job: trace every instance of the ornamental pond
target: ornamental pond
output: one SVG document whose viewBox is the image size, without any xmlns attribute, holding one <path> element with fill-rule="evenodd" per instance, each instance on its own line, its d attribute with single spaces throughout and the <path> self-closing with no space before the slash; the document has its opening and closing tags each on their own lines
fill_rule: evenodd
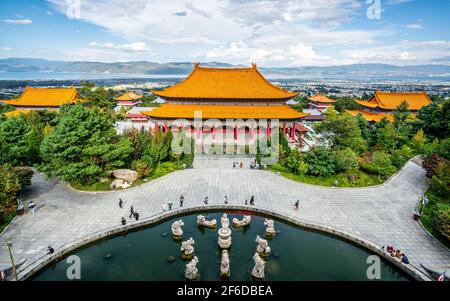
<svg viewBox="0 0 450 301">
<path fill-rule="evenodd" d="M 182 219 L 184 223 L 183 230 L 183 241 L 192 237 L 195 241 L 195 254 L 198 258 L 199 280 L 214 281 L 220 280 L 221 251 L 218 245 L 218 232 L 222 212 L 200 213 L 210 219 L 217 218 L 218 226 L 214 229 L 199 228 L 196 223 L 197 213 L 171 218 L 161 223 L 136 231 L 98 241 L 74 251 L 58 261 L 50 264 L 35 275 L 31 280 L 38 281 L 67 281 L 66 271 L 71 264 L 65 261 L 71 255 L 78 255 L 81 261 L 81 281 L 176 281 L 185 280 L 184 273 L 188 261 L 182 259 L 180 250 L 181 242 L 172 239 L 171 226 L 174 221 Z M 274 218 L 277 234 L 268 241 L 272 253 L 266 258 L 265 273 L 265 280 L 272 281 L 368 281 L 367 272 L 372 262 L 366 263 L 372 252 L 348 242 L 329 235 L 304 229 Z M 257 244 L 255 240 L 257 236 L 265 237 L 264 217 L 253 213 L 245 212 L 252 215 L 251 225 L 238 229 L 232 227 L 232 244 L 229 251 L 230 267 L 230 281 L 241 281 L 252 280 L 253 257 Z M 411 278 L 387 261 L 381 258 L 380 270 L 382 281 L 407 281 Z M 241 220 L 242 212 L 227 212 L 230 221 L 235 217 Z"/>
</svg>

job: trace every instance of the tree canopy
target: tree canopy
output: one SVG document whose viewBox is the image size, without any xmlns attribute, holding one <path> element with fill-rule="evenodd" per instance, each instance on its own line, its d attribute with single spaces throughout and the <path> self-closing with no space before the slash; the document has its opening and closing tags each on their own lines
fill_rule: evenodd
<svg viewBox="0 0 450 301">
<path fill-rule="evenodd" d="M 133 150 L 130 139 L 121 138 L 117 135 L 110 115 L 95 108 L 89 109 L 80 104 L 71 106 L 64 106 L 58 118 L 58 124 L 50 134 L 45 137 L 40 148 L 43 163 L 40 169 L 50 176 L 58 176 L 67 181 L 73 181 L 83 183 L 89 183 L 96 180 L 108 170 L 124 166 L 127 158 Z"/>
</svg>

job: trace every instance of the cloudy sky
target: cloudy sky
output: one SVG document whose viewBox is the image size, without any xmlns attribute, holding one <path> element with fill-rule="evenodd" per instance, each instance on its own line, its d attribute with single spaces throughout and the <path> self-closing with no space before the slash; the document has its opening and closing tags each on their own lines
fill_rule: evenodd
<svg viewBox="0 0 450 301">
<path fill-rule="evenodd" d="M 361 63 L 387 63 L 401 65 L 434 64 L 450 64 L 450 0 L 218 0 L 1 0 L 0 5 L 0 58 L 15 57 L 35 57 L 58 60 L 102 61 L 106 62 L 143 60 L 161 62 L 186 61 L 217 61 L 238 64 L 248 64 L 252 62 L 265 66 L 319 66 Z"/>
</svg>

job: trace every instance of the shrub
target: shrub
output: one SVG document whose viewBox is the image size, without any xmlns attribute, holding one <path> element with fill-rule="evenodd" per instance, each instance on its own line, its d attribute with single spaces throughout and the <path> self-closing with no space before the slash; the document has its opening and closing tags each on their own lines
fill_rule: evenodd
<svg viewBox="0 0 450 301">
<path fill-rule="evenodd" d="M 450 207 L 446 207 L 439 211 L 435 217 L 434 222 L 436 228 L 442 236 L 446 238 L 448 240 L 450 240 Z"/>
</svg>

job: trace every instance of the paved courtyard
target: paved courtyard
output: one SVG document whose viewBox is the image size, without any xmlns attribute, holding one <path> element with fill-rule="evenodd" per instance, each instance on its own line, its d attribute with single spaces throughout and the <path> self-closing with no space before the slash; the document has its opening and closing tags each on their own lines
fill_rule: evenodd
<svg viewBox="0 0 450 301">
<path fill-rule="evenodd" d="M 47 180 L 39 174 L 34 176 L 32 185 L 25 194 L 26 203 L 34 199 L 38 207 L 35 214 L 28 213 L 18 218 L 0 238 L 0 264 L 10 263 L 5 240 L 10 237 L 14 245 L 13 251 L 16 261 L 27 259 L 24 266 L 45 255 L 47 246 L 51 246 L 57 250 L 63 246 L 99 232 L 120 226 L 120 220 L 123 215 L 129 223 L 135 222 L 127 217 L 131 204 L 138 211 L 142 220 L 162 215 L 162 204 L 169 201 L 174 203 L 175 210 L 178 209 L 178 198 L 182 193 L 185 197 L 185 207 L 193 207 L 202 206 L 205 196 L 209 197 L 209 206 L 223 204 L 224 196 L 228 195 L 229 205 L 242 205 L 254 194 L 257 208 L 280 213 L 287 217 L 313 224 L 329 226 L 348 233 L 355 237 L 364 239 L 380 246 L 392 244 L 407 254 L 412 265 L 420 269 L 420 264 L 431 265 L 450 265 L 450 252 L 428 235 L 412 217 L 418 199 L 426 189 L 425 173 L 419 165 L 410 161 L 400 173 L 384 185 L 371 188 L 346 189 L 321 187 L 293 182 L 270 172 L 247 169 L 224 169 L 212 168 L 190 169 L 174 173 L 140 186 L 125 191 L 106 193 L 87 193 L 77 192 L 56 181 Z M 293 211 L 295 200 L 300 200 L 300 212 Z M 118 198 L 125 200 L 124 209 L 119 209 Z"/>
</svg>

